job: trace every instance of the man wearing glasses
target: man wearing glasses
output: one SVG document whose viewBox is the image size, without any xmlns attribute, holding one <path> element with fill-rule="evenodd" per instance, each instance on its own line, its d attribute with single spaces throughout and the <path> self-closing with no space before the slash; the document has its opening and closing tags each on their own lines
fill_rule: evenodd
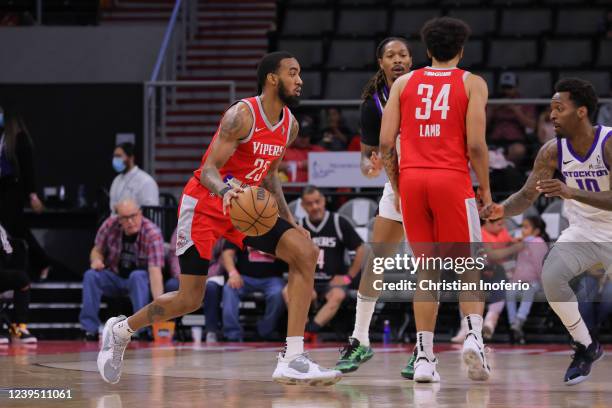
<svg viewBox="0 0 612 408">
<path fill-rule="evenodd" d="M 129 296 L 134 310 L 139 310 L 150 302 L 149 292 L 155 298 L 163 293 L 162 268 L 164 264 L 164 253 L 163 238 L 160 230 L 153 222 L 143 216 L 139 206 L 133 199 L 119 201 L 115 208 L 117 215 L 109 217 L 98 230 L 93 248 L 90 254 L 90 269 L 85 272 L 83 282 L 83 305 L 79 319 L 87 340 L 97 341 L 100 323 L 98 315 L 102 295 L 109 297 Z"/>
</svg>

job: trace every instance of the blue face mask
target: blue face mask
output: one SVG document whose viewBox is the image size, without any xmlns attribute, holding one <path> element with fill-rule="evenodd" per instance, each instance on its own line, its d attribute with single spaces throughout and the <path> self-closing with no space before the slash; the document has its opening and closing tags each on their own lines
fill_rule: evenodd
<svg viewBox="0 0 612 408">
<path fill-rule="evenodd" d="M 122 173 L 126 168 L 126 166 L 122 158 L 118 157 L 113 157 L 112 164 L 112 165 L 114 169 L 117 173 Z"/>
</svg>

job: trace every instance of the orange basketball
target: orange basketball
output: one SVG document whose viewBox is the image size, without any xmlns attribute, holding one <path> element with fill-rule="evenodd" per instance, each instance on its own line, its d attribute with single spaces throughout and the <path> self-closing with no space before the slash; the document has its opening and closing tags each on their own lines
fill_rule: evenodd
<svg viewBox="0 0 612 408">
<path fill-rule="evenodd" d="M 278 209 L 276 200 L 267 190 L 261 187 L 247 187 L 237 198 L 232 200 L 229 213 L 233 225 L 241 232 L 248 236 L 259 236 L 268 232 L 276 223 L 278 216 Z"/>
</svg>

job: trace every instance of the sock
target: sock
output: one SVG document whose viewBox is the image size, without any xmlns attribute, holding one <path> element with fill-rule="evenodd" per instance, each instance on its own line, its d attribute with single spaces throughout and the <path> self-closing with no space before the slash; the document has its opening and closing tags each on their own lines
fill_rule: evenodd
<svg viewBox="0 0 612 408">
<path fill-rule="evenodd" d="M 126 319 L 115 324 L 112 328 L 113 334 L 123 339 L 129 339 L 134 334 L 134 330 L 133 330 L 129 327 L 128 320 Z"/>
<path fill-rule="evenodd" d="M 464 319 L 466 322 L 468 330 L 468 332 L 475 332 L 479 335 L 481 335 L 482 331 L 483 323 L 483 319 L 481 315 L 475 314 L 468 314 Z"/>
<path fill-rule="evenodd" d="M 358 339 L 360 344 L 366 347 L 370 347 L 369 333 L 369 329 L 376 302 L 376 298 L 368 297 L 362 295 L 358 292 L 357 300 L 355 324 L 353 333 L 351 337 Z"/>
<path fill-rule="evenodd" d="M 293 336 L 291 337 L 286 337 L 286 344 L 284 354 L 284 358 L 291 358 L 300 354 L 304 352 L 304 336 Z"/>
<path fill-rule="evenodd" d="M 309 332 L 316 333 L 320 331 L 321 327 L 319 324 L 318 324 L 313 320 L 312 320 L 308 322 L 306 326 L 306 331 Z"/>
<path fill-rule="evenodd" d="M 424 355 L 430 360 L 434 360 L 433 346 L 433 342 L 434 332 L 420 331 L 417 334 L 417 351 L 418 355 Z"/>
<path fill-rule="evenodd" d="M 587 347 L 591 344 L 592 340 L 587 327 L 580 315 L 577 302 L 549 302 L 551 307 L 559 317 L 575 341 Z"/>
</svg>

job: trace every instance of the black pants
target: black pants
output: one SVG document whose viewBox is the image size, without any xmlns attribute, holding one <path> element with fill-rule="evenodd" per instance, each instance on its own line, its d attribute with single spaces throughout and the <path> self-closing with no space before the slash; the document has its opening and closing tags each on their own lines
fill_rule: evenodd
<svg viewBox="0 0 612 408">
<path fill-rule="evenodd" d="M 25 240 L 29 246 L 30 276 L 34 279 L 38 278 L 40 271 L 50 265 L 50 260 L 45 252 L 31 232 L 26 222 L 23 210 L 26 204 L 23 190 L 20 184 L 8 178 L 0 178 L 0 223 L 11 237 Z"/>
<path fill-rule="evenodd" d="M 28 312 L 30 300 L 30 290 L 29 288 L 30 280 L 26 271 L 14 269 L 6 269 L 2 264 L 0 259 L 0 292 L 11 290 L 14 290 L 13 305 L 14 305 L 12 322 L 17 323 L 27 323 L 28 319 Z M 22 289 L 27 288 L 26 291 Z"/>
</svg>

